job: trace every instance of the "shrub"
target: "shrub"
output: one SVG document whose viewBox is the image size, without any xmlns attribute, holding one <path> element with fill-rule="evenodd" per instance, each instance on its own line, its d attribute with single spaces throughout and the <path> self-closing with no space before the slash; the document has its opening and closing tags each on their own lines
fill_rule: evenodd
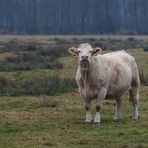
<svg viewBox="0 0 148 148">
<path fill-rule="evenodd" d="M 135 38 L 134 37 L 130 37 L 126 40 L 131 41 L 135 41 Z"/>
<path fill-rule="evenodd" d="M 144 51 L 147 52 L 148 52 L 148 46 L 146 47 L 144 47 Z"/>
<path fill-rule="evenodd" d="M 57 61 L 52 62 L 54 63 L 47 63 L 45 66 L 45 68 L 52 69 L 62 69 L 63 68 L 63 64 L 62 64 Z"/>
<path fill-rule="evenodd" d="M 3 95 L 11 95 L 15 96 L 24 95 L 44 95 L 42 94 L 49 95 L 54 95 L 60 93 L 62 93 L 74 90 L 77 86 L 74 80 L 68 79 L 62 79 L 57 75 L 50 76 L 46 75 L 41 75 L 29 78 L 20 77 L 18 72 L 18 74 L 11 79 L 6 76 L 0 76 L 0 94 Z"/>
<path fill-rule="evenodd" d="M 50 56 L 53 60 L 54 59 L 68 55 L 68 54 L 67 50 L 69 46 L 64 46 L 66 45 L 62 46 L 56 45 L 57 46 L 53 46 L 47 47 L 47 46 L 41 49 L 40 50 L 38 53 L 38 55 L 46 56 Z"/>
<path fill-rule="evenodd" d="M 15 53 L 11 52 L 7 55 L 6 55 L 4 60 L 0 62 L 0 71 L 10 71 L 23 70 L 27 70 L 34 69 L 37 65 L 37 57 L 32 53 L 27 53 L 29 52 L 23 53 Z"/>
<path fill-rule="evenodd" d="M 148 86 L 148 77 L 145 75 L 144 74 L 141 70 L 139 75 L 140 77 L 141 84 Z"/>
<path fill-rule="evenodd" d="M 61 101 L 60 101 L 57 99 L 51 99 L 49 100 L 44 94 L 43 96 L 39 101 L 39 106 L 42 107 L 54 107 L 52 108 L 59 107 L 61 105 Z"/>
<path fill-rule="evenodd" d="M 46 46 L 45 46 L 39 50 L 35 51 L 12 51 L 8 53 L 4 54 L 4 56 L 3 60 L 0 61 L 0 71 L 8 71 L 25 70 L 29 70 L 37 68 L 43 68 L 58 69 L 62 69 L 63 67 L 64 66 L 55 59 L 68 55 L 67 48 L 64 47 L 66 46 L 52 46 L 49 48 Z"/>
<path fill-rule="evenodd" d="M 0 76 L 0 89 L 3 89 L 3 87 L 7 86 L 9 82 L 9 79 L 8 78 L 4 76 Z"/>
<path fill-rule="evenodd" d="M 1 49 L 0 47 L 0 52 L 7 52 L 22 51 L 34 51 L 39 50 L 40 46 L 39 44 L 33 42 L 21 41 L 15 39 L 11 39 L 13 40 L 10 40 L 6 42 L 3 43 Z"/>
</svg>

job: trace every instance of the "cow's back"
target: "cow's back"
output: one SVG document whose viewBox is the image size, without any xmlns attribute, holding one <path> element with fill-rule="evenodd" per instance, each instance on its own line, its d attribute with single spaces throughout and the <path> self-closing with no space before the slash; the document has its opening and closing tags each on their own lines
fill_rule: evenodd
<svg viewBox="0 0 148 148">
<path fill-rule="evenodd" d="M 116 62 L 117 61 L 126 63 L 130 65 L 133 61 L 134 63 L 134 58 L 123 50 L 121 51 L 120 51 L 109 53 L 103 55 L 103 57 L 110 59 L 113 59 L 111 60 Z"/>
<path fill-rule="evenodd" d="M 139 83 L 139 75 L 137 65 L 135 61 L 134 57 L 133 57 L 124 51 L 117 51 L 119 52 L 115 52 L 104 54 L 103 56 L 107 63 L 109 68 L 110 68 L 110 81 L 108 91 L 109 94 L 113 94 L 119 92 L 126 91 L 124 90 L 129 90 L 133 81 L 138 85 Z"/>
<path fill-rule="evenodd" d="M 104 58 L 105 56 L 105 60 L 106 59 L 112 63 L 118 63 L 124 65 L 126 65 L 130 67 L 131 71 L 135 73 L 135 71 L 137 71 L 138 70 L 137 65 L 135 61 L 134 57 L 127 53 L 123 50 L 121 51 L 120 51 L 109 53 L 103 55 Z"/>
</svg>

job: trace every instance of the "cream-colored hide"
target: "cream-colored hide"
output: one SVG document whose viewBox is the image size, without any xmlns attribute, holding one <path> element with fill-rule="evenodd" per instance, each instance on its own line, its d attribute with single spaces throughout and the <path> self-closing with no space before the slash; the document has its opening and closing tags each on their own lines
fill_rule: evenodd
<svg viewBox="0 0 148 148">
<path fill-rule="evenodd" d="M 101 119 L 100 118 L 100 112 L 102 105 L 103 101 L 107 95 L 112 97 L 115 98 L 116 102 L 116 106 L 115 117 L 113 117 L 117 120 L 120 119 L 121 115 L 121 96 L 122 96 L 124 92 L 129 91 L 133 107 L 133 116 L 132 114 L 133 119 L 137 119 L 138 117 L 139 92 L 140 81 L 139 78 L 139 74 L 138 70 L 137 65 L 133 57 L 124 51 L 120 51 L 104 54 L 100 54 L 101 50 L 101 48 L 97 48 L 99 47 L 93 49 L 91 45 L 87 43 L 83 44 L 80 44 L 78 48 L 73 48 L 75 47 L 70 48 L 69 51 L 72 55 L 78 56 L 78 63 L 79 63 L 76 76 L 76 81 L 78 85 L 80 94 L 84 99 L 85 103 L 86 115 L 86 121 L 84 122 L 91 122 L 92 120 L 90 109 L 91 104 L 91 100 L 96 99 L 96 114 L 94 120 L 95 123 L 100 123 Z"/>
</svg>

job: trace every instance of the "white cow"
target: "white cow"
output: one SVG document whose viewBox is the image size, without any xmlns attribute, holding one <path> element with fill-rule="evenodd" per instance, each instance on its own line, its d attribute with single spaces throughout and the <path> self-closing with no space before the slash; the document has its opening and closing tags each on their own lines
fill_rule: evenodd
<svg viewBox="0 0 148 148">
<path fill-rule="evenodd" d="M 78 61 L 79 65 L 77 71 L 76 77 L 76 81 L 78 85 L 80 94 L 84 99 L 85 103 L 86 117 L 86 121 L 84 122 L 91 122 L 92 120 L 90 109 L 91 104 L 91 100 L 96 99 L 96 114 L 94 119 L 94 123 L 100 123 L 100 112 L 104 98 L 108 96 L 114 97 L 116 101 L 116 108 L 115 115 L 114 119 L 116 120 L 120 119 L 121 115 L 121 96 L 122 96 L 124 92 L 129 91 L 133 107 L 133 111 L 132 118 L 134 119 L 138 119 L 138 115 L 139 93 L 139 87 L 140 85 L 139 74 L 138 70 L 137 65 L 133 57 L 124 51 L 125 50 L 104 54 L 102 55 L 98 53 L 102 50 L 101 49 L 97 47 L 93 49 L 91 45 L 87 43 L 83 44 L 80 44 L 78 48 L 73 47 L 69 48 L 69 52 L 73 55 L 78 56 Z"/>
</svg>

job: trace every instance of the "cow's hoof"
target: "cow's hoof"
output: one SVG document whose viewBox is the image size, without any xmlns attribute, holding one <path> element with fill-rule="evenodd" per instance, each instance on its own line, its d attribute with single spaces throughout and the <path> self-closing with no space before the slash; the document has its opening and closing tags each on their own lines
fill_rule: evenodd
<svg viewBox="0 0 148 148">
<path fill-rule="evenodd" d="M 92 120 L 86 120 L 85 123 L 87 124 L 91 124 L 92 122 Z"/>
<path fill-rule="evenodd" d="M 120 119 L 114 119 L 114 122 L 120 122 Z"/>
<path fill-rule="evenodd" d="M 100 122 L 94 122 L 95 125 L 100 125 Z"/>
<path fill-rule="evenodd" d="M 135 116 L 136 117 L 132 117 L 133 120 L 138 120 L 139 117 Z"/>
<path fill-rule="evenodd" d="M 132 117 L 133 120 L 137 120 L 139 117 L 139 115 L 137 114 L 133 114 Z"/>
<path fill-rule="evenodd" d="M 114 121 L 118 122 L 122 119 L 120 118 L 118 118 L 114 117 Z"/>
</svg>

